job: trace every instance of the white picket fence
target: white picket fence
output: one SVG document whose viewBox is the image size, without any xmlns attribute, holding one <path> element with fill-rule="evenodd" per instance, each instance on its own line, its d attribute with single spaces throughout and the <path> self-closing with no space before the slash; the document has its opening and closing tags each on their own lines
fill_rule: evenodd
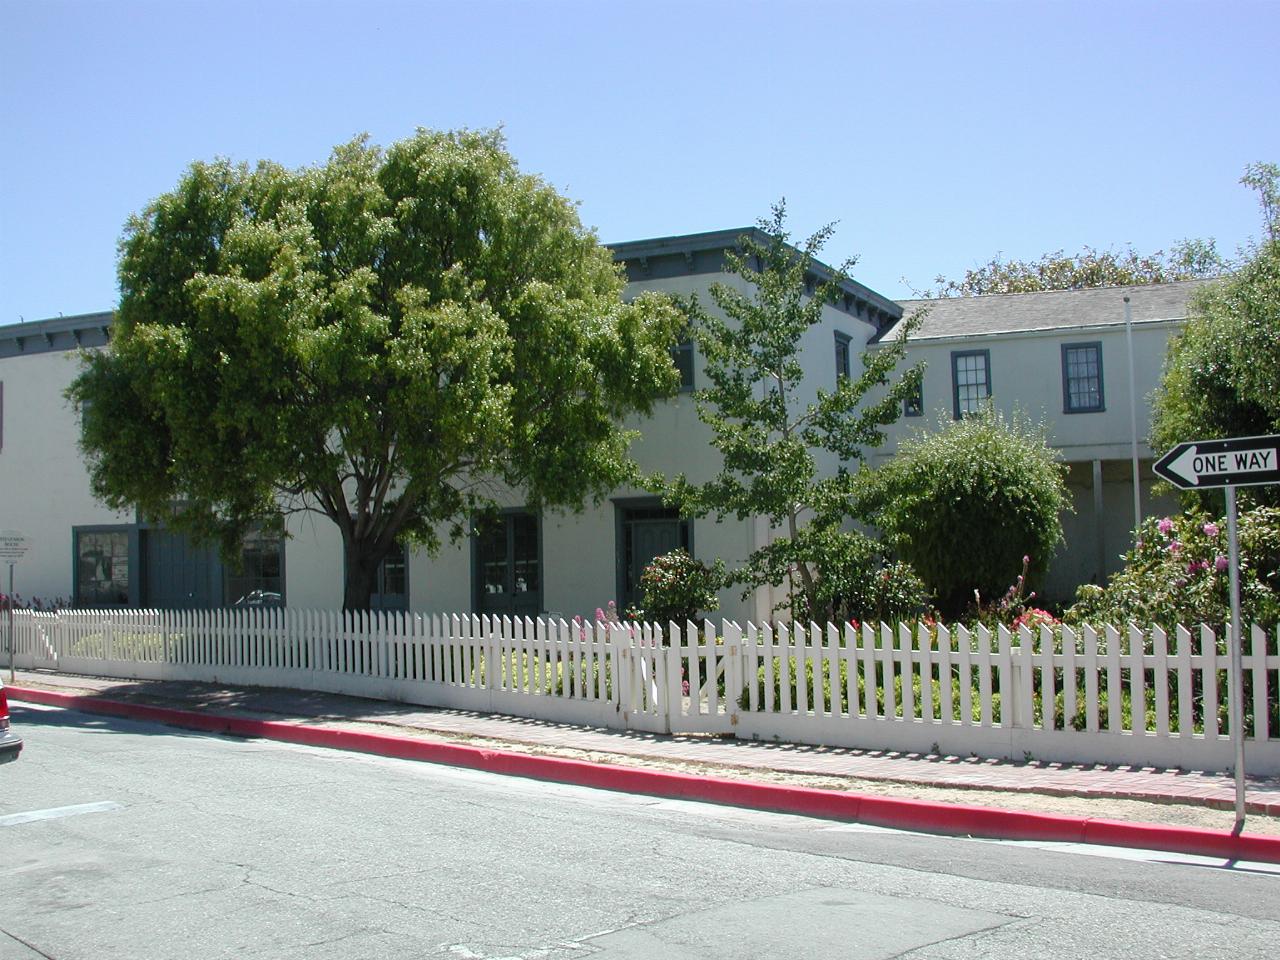
<svg viewBox="0 0 1280 960">
<path fill-rule="evenodd" d="M 306 689 L 548 720 L 663 733 L 712 733 L 760 740 L 952 755 L 1225 770 L 1234 763 L 1226 700 L 1229 657 L 1208 627 L 1166 633 L 1158 628 L 967 629 L 932 626 L 737 625 L 667 626 L 393 613 L 348 614 L 287 608 L 195 611 L 79 611 L 14 613 L 16 665 L 122 678 L 190 680 Z M 1280 637 L 1253 626 L 1244 639 L 1246 766 L 1253 773 L 1280 775 Z"/>
</svg>

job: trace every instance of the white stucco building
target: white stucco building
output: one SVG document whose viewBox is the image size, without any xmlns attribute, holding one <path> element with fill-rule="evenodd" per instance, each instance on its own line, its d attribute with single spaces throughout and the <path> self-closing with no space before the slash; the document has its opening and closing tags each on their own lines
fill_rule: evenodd
<svg viewBox="0 0 1280 960">
<path fill-rule="evenodd" d="M 1046 422 L 1051 443 L 1068 463 L 1076 513 L 1066 518 L 1067 547 L 1050 567 L 1049 595 L 1068 596 L 1075 585 L 1114 571 L 1132 525 L 1128 359 L 1123 322 L 1123 295 L 1132 297 L 1141 460 L 1149 479 L 1148 395 L 1157 383 L 1168 338 L 1183 321 L 1193 283 L 932 302 L 928 318 L 911 341 L 909 360 L 924 359 L 928 366 L 919 403 L 892 429 L 890 442 L 871 458 L 891 456 L 898 439 L 914 425 L 960 414 L 984 397 Z M 198 607 L 227 604 L 255 590 L 281 594 L 289 606 L 332 608 L 342 604 L 343 555 L 337 527 L 309 514 L 291 520 L 287 541 L 248 544 L 244 571 L 234 574 L 208 549 L 96 503 L 77 446 L 77 418 L 62 394 L 77 372 L 77 351 L 107 345 L 112 315 L 102 313 L 0 327 L 0 529 L 18 529 L 33 540 L 18 569 L 16 592 L 24 598 L 63 599 L 82 605 Z M 570 515 L 533 515 L 514 497 L 498 529 L 444 549 L 434 558 L 419 554 L 389 559 L 381 571 L 377 604 L 436 612 L 589 614 L 612 599 L 624 606 L 633 599 L 638 573 L 652 556 L 683 545 L 701 559 L 738 563 L 770 535 L 763 521 L 684 520 L 643 491 L 619 489 L 601 504 Z M 801 345 L 809 390 L 834 384 L 840 367 L 854 364 L 920 302 L 896 303 L 852 281 Z M 649 290 L 705 295 L 712 282 L 745 283 L 723 272 L 724 252 L 746 231 L 732 230 L 614 245 L 615 256 L 628 273 L 628 297 Z M 632 426 L 643 434 L 632 451 L 643 469 L 706 479 L 716 468 L 715 456 L 687 389 Z M 775 601 L 766 590 L 745 601 L 733 590 L 721 596 L 724 615 L 757 620 L 768 615 Z M 675 354 L 687 388 L 698 385 L 697 345 L 686 345 Z"/>
</svg>

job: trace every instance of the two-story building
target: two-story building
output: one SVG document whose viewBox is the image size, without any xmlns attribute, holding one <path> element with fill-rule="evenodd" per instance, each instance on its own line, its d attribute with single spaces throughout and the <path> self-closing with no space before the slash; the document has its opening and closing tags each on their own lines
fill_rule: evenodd
<svg viewBox="0 0 1280 960">
<path fill-rule="evenodd" d="M 963 414 L 989 397 L 1002 407 L 1045 420 L 1050 442 L 1067 461 L 1076 512 L 1065 518 L 1067 545 L 1051 566 L 1048 594 L 1068 597 L 1075 585 L 1114 571 L 1132 526 L 1130 383 L 1137 398 L 1139 456 L 1147 485 L 1152 452 L 1147 447 L 1148 395 L 1156 385 L 1168 338 L 1183 320 L 1193 283 L 898 304 L 851 280 L 800 345 L 809 395 L 851 369 L 863 351 L 892 335 L 905 313 L 927 305 L 928 317 L 911 340 L 910 359 L 928 363 L 922 391 L 874 458 L 891 455 L 904 430 Z M 92 606 L 209 607 L 256 595 L 300 607 L 331 608 L 341 604 L 343 578 L 341 541 L 336 527 L 311 515 L 291 519 L 287 539 L 248 542 L 241 570 L 225 566 L 212 549 L 108 509 L 93 499 L 78 447 L 78 419 L 62 394 L 78 371 L 78 350 L 103 348 L 109 341 L 111 314 L 103 313 L 0 327 L 0 529 L 18 529 L 33 540 L 16 577 L 18 595 Z M 375 604 L 387 608 L 522 615 L 591 613 L 612 599 L 622 608 L 636 599 L 638 575 L 650 558 L 680 545 L 706 561 L 719 557 L 732 566 L 769 539 L 764 520 L 687 520 L 642 490 L 619 489 L 605 502 L 575 514 L 534 514 L 513 494 L 499 524 L 435 555 L 403 551 L 382 564 Z M 698 296 L 708 306 L 710 284 L 748 285 L 723 271 L 725 253 L 746 230 L 734 230 L 616 244 L 612 250 L 628 276 L 628 297 L 650 289 Z M 717 467 L 708 429 L 697 418 L 691 393 L 700 383 L 697 344 L 688 342 L 675 351 L 683 391 L 631 426 L 642 432 L 632 451 L 643 470 L 706 480 Z M 777 598 L 764 589 L 744 601 L 735 590 L 722 594 L 723 615 L 746 620 L 768 617 Z M 1123 319 L 1123 297 L 1128 294 L 1133 308 L 1133 380 Z M 1155 509 L 1144 489 L 1144 509 Z"/>
</svg>

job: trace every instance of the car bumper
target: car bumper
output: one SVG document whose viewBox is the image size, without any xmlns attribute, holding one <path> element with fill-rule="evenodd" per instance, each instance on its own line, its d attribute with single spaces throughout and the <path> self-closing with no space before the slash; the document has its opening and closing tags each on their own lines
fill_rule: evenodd
<svg viewBox="0 0 1280 960">
<path fill-rule="evenodd" d="M 0 736 L 0 764 L 15 760 L 17 759 L 23 747 L 23 743 L 22 739 L 10 733 L 6 733 Z"/>
</svg>

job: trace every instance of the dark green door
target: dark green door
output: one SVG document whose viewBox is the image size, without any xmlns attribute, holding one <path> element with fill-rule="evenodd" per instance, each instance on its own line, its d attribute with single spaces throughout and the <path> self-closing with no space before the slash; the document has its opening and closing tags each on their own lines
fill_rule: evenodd
<svg viewBox="0 0 1280 960">
<path fill-rule="evenodd" d="M 160 529 L 142 530 L 143 555 L 145 572 L 143 604 L 148 607 L 162 609 L 204 609 L 220 606 L 221 565 L 214 548 L 194 546 L 184 535 Z"/>
</svg>

